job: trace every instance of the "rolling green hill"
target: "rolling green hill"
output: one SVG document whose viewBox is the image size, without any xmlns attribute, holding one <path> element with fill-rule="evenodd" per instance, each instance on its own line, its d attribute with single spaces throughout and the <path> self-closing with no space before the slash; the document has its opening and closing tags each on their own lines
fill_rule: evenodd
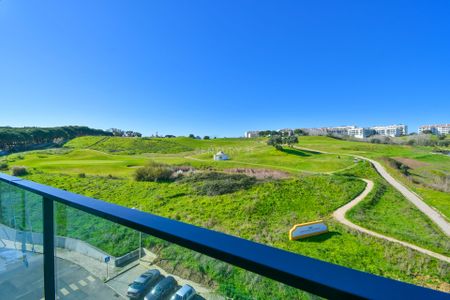
<svg viewBox="0 0 450 300">
<path fill-rule="evenodd" d="M 224 232 L 330 262 L 376 274 L 431 287 L 445 289 L 445 283 L 449 280 L 448 265 L 435 259 L 408 249 L 401 246 L 351 231 L 331 218 L 331 212 L 347 202 L 363 189 L 364 185 L 362 181 L 341 176 L 325 175 L 313 175 L 258 184 L 248 190 L 217 196 L 203 196 L 196 194 L 189 184 L 175 183 L 136 182 L 124 179 L 120 180 L 95 177 L 79 178 L 67 175 L 37 174 L 27 177 L 32 180 L 78 193 L 126 206 L 133 207 L 159 215 Z M 164 243 L 165 247 L 169 247 L 165 254 L 170 255 L 177 251 L 181 259 L 173 258 L 178 268 L 184 267 L 190 272 L 194 269 L 202 275 L 213 280 L 220 286 L 237 286 L 239 294 L 257 295 L 262 284 L 269 284 L 258 278 L 258 284 L 241 284 L 247 281 L 249 273 L 240 271 L 232 271 L 233 277 L 228 273 L 215 272 L 215 268 L 208 263 L 208 267 L 202 268 L 197 267 L 205 263 L 205 259 L 192 252 L 188 252 Z M 293 224 L 324 218 L 331 231 L 327 234 L 300 241 L 288 241 L 288 231 Z M 129 233 L 118 231 L 114 237 L 115 244 L 105 243 L 118 249 L 124 249 L 122 243 L 129 244 Z M 89 240 L 96 228 L 89 222 L 82 222 L 87 230 L 77 227 L 77 233 L 89 232 L 88 240 L 95 244 L 97 239 Z M 290 288 L 284 287 L 268 298 L 261 295 L 258 299 L 281 299 L 283 295 L 289 295 Z M 274 289 L 272 282 L 269 291 Z M 102 247 L 101 239 L 98 246 Z M 122 238 L 118 234 L 125 234 Z"/>
<path fill-rule="evenodd" d="M 450 192 L 436 189 L 432 187 L 441 181 L 441 186 L 447 182 L 446 186 L 449 188 L 450 168 L 450 156 L 446 155 L 433 153 L 433 147 L 420 147 L 395 145 L 373 144 L 361 142 L 344 141 L 327 137 L 314 137 L 312 136 L 299 139 L 299 146 L 329 152 L 338 153 L 355 154 L 365 156 L 379 161 L 389 172 L 393 176 L 418 194 L 430 205 L 434 207 L 444 215 L 450 219 Z M 402 162 L 410 166 L 409 175 L 405 176 L 400 170 L 393 167 L 386 158 L 390 158 Z"/>
<path fill-rule="evenodd" d="M 28 178 L 43 183 L 130 207 L 138 207 L 145 211 L 218 230 L 331 262 L 389 277 L 449 291 L 449 265 L 401 246 L 355 232 L 334 221 L 330 216 L 333 211 L 353 198 L 363 188 L 363 182 L 354 177 L 371 178 L 376 184 L 371 195 L 347 215 L 356 223 L 368 228 L 440 253 L 449 254 L 449 242 L 447 237 L 410 203 L 391 187 L 366 162 L 355 162 L 349 154 L 356 154 L 379 160 L 397 178 L 404 182 L 437 208 L 448 211 L 449 194 L 433 189 L 427 184 L 431 182 L 433 172 L 449 173 L 450 158 L 432 153 L 433 148 L 374 144 L 345 141 L 324 137 L 300 137 L 298 147 L 330 152 L 324 153 L 303 149 L 285 147 L 281 152 L 266 144 L 266 139 L 223 139 L 201 140 L 181 138 L 80 137 L 68 142 L 63 149 L 26 152 L 9 156 L 3 160 L 10 166 L 21 165 L 28 167 L 32 174 Z M 204 172 L 241 169 L 282 171 L 289 179 L 263 179 L 249 189 L 218 196 L 200 196 L 190 184 L 182 181 L 170 183 L 138 182 L 131 180 L 136 168 L 145 165 L 149 160 L 180 166 L 190 166 Z M 287 241 L 287 231 L 293 224 L 318 219 L 325 219 L 330 227 L 331 233 L 298 242 Z M 237 285 L 245 274 L 226 279 L 206 270 L 207 276 L 223 284 Z M 406 176 L 393 166 L 389 158 L 411 164 L 410 175 Z M 221 150 L 230 156 L 230 161 L 212 161 L 213 154 Z M 186 262 L 179 261 L 179 265 L 199 266 L 195 256 L 186 256 Z M 251 288 L 246 285 L 240 285 L 240 292 L 250 292 Z M 425 182 L 418 184 L 411 180 L 419 175 Z M 87 173 L 87 178 L 80 178 L 79 173 Z"/>
<path fill-rule="evenodd" d="M 103 152 L 123 154 L 157 153 L 179 153 L 193 150 L 193 148 L 176 142 L 169 139 L 165 139 L 129 137 L 80 137 L 72 140 L 65 144 L 65 147 L 77 149 L 89 149 L 98 150 Z"/>
</svg>

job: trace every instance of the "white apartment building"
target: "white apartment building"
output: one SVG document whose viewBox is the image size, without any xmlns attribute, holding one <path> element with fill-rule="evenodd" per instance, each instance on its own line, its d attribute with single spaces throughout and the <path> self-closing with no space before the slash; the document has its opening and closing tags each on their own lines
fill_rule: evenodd
<svg viewBox="0 0 450 300">
<path fill-rule="evenodd" d="M 330 134 L 343 135 L 348 135 L 349 130 L 352 130 L 356 128 L 356 126 L 339 126 L 337 127 L 328 127 L 326 128 L 326 132 Z"/>
<path fill-rule="evenodd" d="M 348 135 L 351 136 L 358 138 L 366 138 L 372 135 L 374 131 L 368 128 L 356 127 L 348 130 Z"/>
<path fill-rule="evenodd" d="M 373 135 L 381 135 L 385 136 L 396 137 L 400 136 L 407 135 L 407 126 L 402 124 L 397 125 L 377 126 L 365 128 L 352 125 L 353 126 L 322 127 L 324 128 L 301 128 L 310 135 L 324 135 L 328 134 L 341 135 L 345 135 L 354 137 L 359 138 L 365 138 L 369 137 Z M 422 126 L 423 130 L 427 129 L 432 131 L 434 130 L 440 134 L 448 134 L 449 130 L 450 124 L 444 125 L 432 125 Z M 245 131 L 245 137 L 250 138 L 259 136 L 259 131 Z M 289 136 L 293 134 L 293 130 L 289 129 L 280 129 L 279 132 Z M 420 128 L 418 132 L 421 132 Z"/>
<path fill-rule="evenodd" d="M 436 124 L 432 125 L 426 125 L 420 126 L 418 131 L 419 133 L 419 134 L 426 130 L 428 130 L 437 135 L 445 135 L 450 134 L 450 124 Z"/>
<path fill-rule="evenodd" d="M 285 129 L 279 129 L 278 132 L 282 134 L 284 136 L 292 136 L 294 134 L 293 130 L 288 128 L 283 128 Z"/>
<path fill-rule="evenodd" d="M 261 131 L 246 131 L 245 133 L 245 137 L 248 138 L 252 138 L 259 137 L 259 132 Z"/>
<path fill-rule="evenodd" d="M 372 130 L 373 130 L 374 134 L 379 135 L 394 137 L 402 136 L 407 134 L 407 126 L 402 124 L 397 124 L 399 125 L 376 126 L 368 128 Z"/>
</svg>

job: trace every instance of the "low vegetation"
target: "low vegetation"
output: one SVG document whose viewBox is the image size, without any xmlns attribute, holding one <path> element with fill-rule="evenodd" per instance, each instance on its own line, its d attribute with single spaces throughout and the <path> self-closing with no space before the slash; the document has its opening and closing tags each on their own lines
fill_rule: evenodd
<svg viewBox="0 0 450 300">
<path fill-rule="evenodd" d="M 173 180 L 173 168 L 165 164 L 155 162 L 151 161 L 145 166 L 137 169 L 134 175 L 135 181 L 142 181 L 163 182 L 167 182 Z"/>
<path fill-rule="evenodd" d="M 28 171 L 26 167 L 20 166 L 14 166 L 11 168 L 11 172 L 13 176 L 24 176 L 28 174 Z"/>
<path fill-rule="evenodd" d="M 230 174 L 215 172 L 203 172 L 199 173 L 196 173 L 185 177 L 182 181 L 183 183 L 191 184 L 196 191 L 200 195 L 205 195 L 210 196 L 221 195 L 235 192 L 239 190 L 247 189 L 253 186 L 256 182 L 256 178 L 242 174 Z"/>
</svg>

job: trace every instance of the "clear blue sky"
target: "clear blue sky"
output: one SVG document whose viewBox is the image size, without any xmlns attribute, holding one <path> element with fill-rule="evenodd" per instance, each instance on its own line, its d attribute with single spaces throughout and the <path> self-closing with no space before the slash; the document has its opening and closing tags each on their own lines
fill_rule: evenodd
<svg viewBox="0 0 450 300">
<path fill-rule="evenodd" d="M 400 1 L 300 1 L 196 1 L 90 1 L 0 0 L 0 125 L 23 126 L 85 125 L 106 129 L 112 127 L 136 130 L 148 135 L 157 131 L 162 134 L 189 134 L 227 136 L 240 136 L 247 129 L 275 129 L 287 127 L 307 127 L 352 124 L 364 126 L 405 122 L 414 132 L 420 124 L 450 122 L 450 0 Z"/>
</svg>

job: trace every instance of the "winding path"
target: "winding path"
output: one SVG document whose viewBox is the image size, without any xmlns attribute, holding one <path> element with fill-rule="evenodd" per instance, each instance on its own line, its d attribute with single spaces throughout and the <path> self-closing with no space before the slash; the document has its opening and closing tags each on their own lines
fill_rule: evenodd
<svg viewBox="0 0 450 300">
<path fill-rule="evenodd" d="M 394 238 L 383 235 L 367 229 L 357 225 L 345 218 L 346 213 L 360 202 L 370 193 L 373 188 L 374 184 L 371 180 L 365 179 L 361 179 L 366 182 L 366 186 L 363 192 L 351 201 L 346 204 L 338 209 L 333 213 L 333 217 L 338 221 L 343 224 L 353 229 L 366 234 L 382 239 L 399 244 L 417 251 L 436 258 L 445 262 L 450 263 L 450 258 L 444 255 L 425 249 L 409 243 L 398 240 Z"/>
<path fill-rule="evenodd" d="M 350 156 L 365 160 L 369 162 L 374 166 L 376 170 L 384 179 L 404 196 L 408 200 L 412 203 L 422 212 L 426 215 L 449 237 L 450 235 L 450 225 L 446 219 L 437 211 L 425 203 L 418 195 L 411 191 L 406 187 L 390 175 L 380 163 L 371 159 L 359 155 L 347 154 L 333 153 L 300 147 L 295 147 L 303 150 L 313 151 L 321 153 Z"/>
</svg>

